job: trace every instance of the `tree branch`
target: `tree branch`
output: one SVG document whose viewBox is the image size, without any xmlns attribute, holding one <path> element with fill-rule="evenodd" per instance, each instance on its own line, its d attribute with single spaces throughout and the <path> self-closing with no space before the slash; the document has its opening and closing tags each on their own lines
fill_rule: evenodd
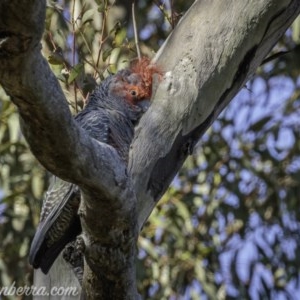
<svg viewBox="0 0 300 300">
<path fill-rule="evenodd" d="M 65 97 L 57 80 L 40 52 L 40 41 L 45 15 L 45 1 L 5 1 L 0 3 L 0 36 L 1 40 L 0 57 L 1 68 L 0 73 L 0 83 L 16 105 L 20 114 L 23 133 L 33 153 L 44 166 L 52 173 L 65 180 L 85 186 L 90 186 L 105 191 L 107 186 L 116 186 L 113 182 L 112 178 L 127 180 L 125 175 L 126 167 L 118 158 L 114 149 L 108 145 L 97 142 L 87 136 L 83 130 L 76 125 L 70 111 Z M 116 197 L 121 190 L 110 189 L 109 193 Z M 98 178 L 103 178 L 100 184 Z M 23 21 L 23 14 L 27 17 Z"/>
<path fill-rule="evenodd" d="M 0 1 L 0 83 L 18 108 L 23 132 L 26 139 L 33 153 L 44 166 L 52 173 L 67 181 L 77 184 L 81 189 L 82 198 L 79 213 L 83 230 L 83 237 L 85 244 L 85 265 L 83 283 L 84 293 L 88 299 L 133 299 L 138 298 L 135 281 L 135 263 L 136 242 L 138 234 L 137 225 L 136 198 L 126 165 L 121 160 L 115 149 L 106 144 L 101 143 L 88 136 L 82 129 L 78 127 L 70 113 L 66 100 L 57 80 L 40 52 L 40 40 L 43 30 L 45 15 L 46 1 L 13 1 Z"/>
<path fill-rule="evenodd" d="M 138 198 L 139 228 L 144 224 L 157 202 L 163 194 L 189 154 L 193 151 L 193 147 L 211 124 L 252 75 L 265 57 L 300 12 L 300 3 L 296 0 L 276 1 L 272 0 L 264 1 L 215 1 L 204 0 L 196 1 L 182 19 L 155 57 L 155 61 L 167 72 L 164 80 L 158 88 L 152 105 L 147 113 L 141 120 L 136 131 L 136 137 L 132 146 L 129 166 Z"/>
</svg>

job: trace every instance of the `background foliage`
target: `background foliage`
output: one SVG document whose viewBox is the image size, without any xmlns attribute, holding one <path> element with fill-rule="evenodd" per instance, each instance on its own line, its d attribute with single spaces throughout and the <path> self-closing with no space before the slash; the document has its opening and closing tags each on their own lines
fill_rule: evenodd
<svg viewBox="0 0 300 300">
<path fill-rule="evenodd" d="M 286 53 L 260 67 L 256 75 L 240 93 L 202 139 L 194 155 L 189 158 L 167 193 L 159 203 L 145 227 L 139 240 L 139 257 L 137 263 L 139 290 L 145 299 L 293 299 L 300 291 L 299 275 L 300 265 L 300 137 L 300 78 L 300 22 L 299 17 L 272 53 Z M 48 2 L 46 29 L 42 43 L 44 54 L 61 83 L 74 113 L 80 110 L 95 84 L 110 73 L 125 67 L 136 57 L 131 14 L 131 1 L 68 0 Z M 9 286 L 14 280 L 16 286 L 32 285 L 32 270 L 27 261 L 30 243 L 38 223 L 41 200 L 48 183 L 48 175 L 33 157 L 21 135 L 16 111 L 4 92 L 0 92 L 0 287 Z M 136 1 L 136 17 L 142 53 L 151 57 L 158 49 L 192 1 L 177 0 L 173 1 Z"/>
</svg>

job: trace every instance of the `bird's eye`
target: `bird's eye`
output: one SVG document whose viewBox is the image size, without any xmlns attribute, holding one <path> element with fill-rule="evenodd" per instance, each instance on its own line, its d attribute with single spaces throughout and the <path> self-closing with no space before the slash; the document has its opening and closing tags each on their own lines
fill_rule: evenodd
<svg viewBox="0 0 300 300">
<path fill-rule="evenodd" d="M 132 96 L 136 96 L 137 94 L 135 90 L 132 90 L 131 93 Z"/>
</svg>

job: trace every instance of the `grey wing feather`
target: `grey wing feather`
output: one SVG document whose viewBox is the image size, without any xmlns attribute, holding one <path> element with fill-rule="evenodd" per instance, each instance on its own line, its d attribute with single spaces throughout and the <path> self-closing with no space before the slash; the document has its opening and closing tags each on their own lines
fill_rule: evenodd
<svg viewBox="0 0 300 300">
<path fill-rule="evenodd" d="M 75 239 L 81 230 L 79 219 L 77 214 L 80 198 L 80 194 L 77 186 L 73 184 L 64 181 L 56 177 L 53 177 L 53 182 L 49 190 L 46 194 L 42 211 L 41 220 L 31 245 L 29 261 L 35 268 L 40 267 L 44 273 L 47 273 L 57 256 L 67 243 Z"/>
</svg>

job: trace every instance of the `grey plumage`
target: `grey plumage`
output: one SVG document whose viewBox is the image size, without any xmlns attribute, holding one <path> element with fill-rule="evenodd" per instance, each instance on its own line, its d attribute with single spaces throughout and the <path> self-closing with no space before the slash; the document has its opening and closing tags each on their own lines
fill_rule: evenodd
<svg viewBox="0 0 300 300">
<path fill-rule="evenodd" d="M 86 106 L 75 118 L 76 122 L 93 138 L 97 140 L 108 144 L 115 148 L 123 161 L 126 162 L 128 158 L 129 147 L 134 135 L 134 126 L 139 119 L 144 110 L 144 104 L 139 106 L 138 102 L 135 101 L 137 96 L 135 91 L 131 87 L 137 87 L 141 88 L 143 84 L 142 79 L 139 75 L 128 70 L 122 70 L 115 75 L 108 78 L 99 86 L 95 90 L 90 97 Z M 81 231 L 80 221 L 77 212 L 80 201 L 80 193 L 79 189 L 76 185 L 62 180 L 54 176 L 52 182 L 46 195 L 43 204 L 40 221 L 39 225 L 31 246 L 29 258 L 30 263 L 36 268 L 40 268 L 46 275 L 55 260 L 66 244 L 74 240 Z"/>
</svg>

